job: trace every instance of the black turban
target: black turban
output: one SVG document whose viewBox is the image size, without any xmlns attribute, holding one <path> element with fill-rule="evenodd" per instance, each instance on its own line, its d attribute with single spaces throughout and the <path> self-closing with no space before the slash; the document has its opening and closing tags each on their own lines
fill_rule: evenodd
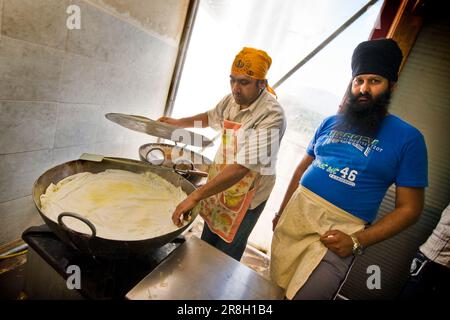
<svg viewBox="0 0 450 320">
<path fill-rule="evenodd" d="M 398 80 L 398 73 L 403 57 L 402 52 L 397 43 L 391 39 L 380 39 L 378 40 L 371 40 L 360 43 L 353 52 L 351 65 L 352 69 L 352 77 L 362 74 L 376 74 L 395 82 Z"/>
</svg>

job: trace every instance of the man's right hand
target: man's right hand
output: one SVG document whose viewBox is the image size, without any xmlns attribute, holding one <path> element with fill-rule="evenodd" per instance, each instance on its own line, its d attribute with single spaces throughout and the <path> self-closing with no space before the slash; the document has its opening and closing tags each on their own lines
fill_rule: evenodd
<svg viewBox="0 0 450 320">
<path fill-rule="evenodd" d="M 177 126 L 182 126 L 180 120 L 164 116 L 156 120 L 159 122 L 161 122 Z"/>
</svg>

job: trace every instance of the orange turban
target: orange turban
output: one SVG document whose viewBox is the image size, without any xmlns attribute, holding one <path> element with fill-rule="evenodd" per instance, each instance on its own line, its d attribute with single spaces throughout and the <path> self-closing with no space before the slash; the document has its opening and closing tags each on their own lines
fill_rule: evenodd
<svg viewBox="0 0 450 320">
<path fill-rule="evenodd" d="M 266 80 L 266 76 L 272 62 L 272 60 L 268 54 L 265 51 L 256 49 L 254 48 L 244 47 L 236 56 L 232 65 L 231 72 L 243 75 L 245 75 L 258 80 Z M 269 92 L 275 95 L 274 90 L 266 84 L 266 87 Z"/>
</svg>

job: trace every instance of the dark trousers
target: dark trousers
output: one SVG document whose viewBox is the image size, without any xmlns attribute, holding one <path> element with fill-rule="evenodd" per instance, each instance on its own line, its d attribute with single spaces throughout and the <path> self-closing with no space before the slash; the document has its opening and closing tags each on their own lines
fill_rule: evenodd
<svg viewBox="0 0 450 320">
<path fill-rule="evenodd" d="M 353 264 L 355 259 L 353 255 L 343 258 L 339 256 L 330 250 L 328 250 L 325 256 L 309 277 L 305 284 L 302 287 L 296 294 L 292 300 L 330 300 L 335 299 L 337 294 L 342 286 Z"/>
<path fill-rule="evenodd" d="M 408 299 L 448 299 L 450 298 L 450 269 L 446 267 L 428 259 L 422 252 L 418 251 L 415 256 L 411 264 L 409 279 L 404 286 L 398 298 L 403 300 Z"/>
<path fill-rule="evenodd" d="M 223 240 L 217 235 L 211 231 L 206 222 L 205 222 L 201 238 L 203 240 L 225 253 L 239 262 L 245 250 L 247 243 L 247 241 L 263 210 L 267 202 L 265 201 L 255 208 L 247 211 L 235 236 L 232 242 L 228 243 Z"/>
</svg>

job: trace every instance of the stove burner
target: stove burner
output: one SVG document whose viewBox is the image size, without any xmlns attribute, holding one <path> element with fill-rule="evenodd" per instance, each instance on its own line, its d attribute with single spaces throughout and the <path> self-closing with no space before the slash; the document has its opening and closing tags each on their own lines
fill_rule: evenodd
<svg viewBox="0 0 450 320">
<path fill-rule="evenodd" d="M 65 280 L 72 274 L 67 272 L 69 266 L 74 265 L 79 267 L 81 272 L 81 289 L 77 290 L 84 298 L 91 299 L 123 299 L 128 291 L 129 291 L 173 252 L 177 248 L 186 240 L 181 236 L 175 239 L 171 242 L 155 250 L 144 253 L 139 256 L 130 256 L 126 258 L 116 259 L 111 259 L 95 257 L 86 255 L 62 242 L 45 224 L 40 226 L 28 228 L 22 235 L 23 240 L 53 269 Z M 31 276 L 40 276 L 31 272 Z"/>
</svg>

